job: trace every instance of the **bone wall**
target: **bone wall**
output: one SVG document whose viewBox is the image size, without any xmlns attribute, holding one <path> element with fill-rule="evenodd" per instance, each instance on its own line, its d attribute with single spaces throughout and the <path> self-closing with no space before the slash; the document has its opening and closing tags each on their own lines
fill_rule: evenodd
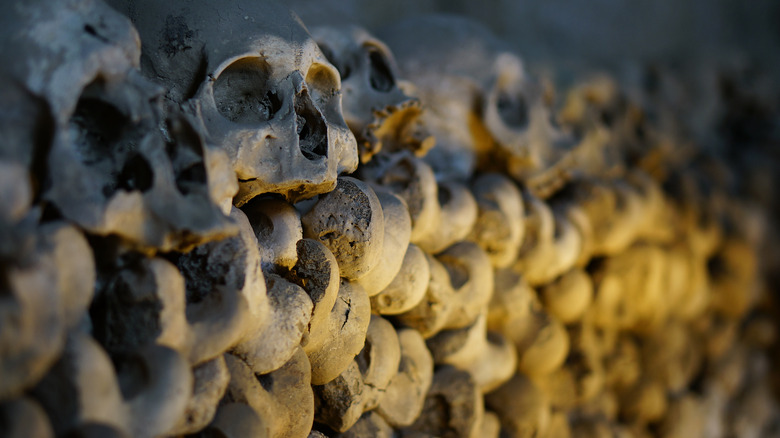
<svg viewBox="0 0 780 438">
<path fill-rule="evenodd" d="M 682 72 L 662 64 L 635 70 L 629 81 L 605 74 L 577 73 L 571 86 L 558 87 L 511 43 L 472 18 L 438 14 L 397 14 L 389 6 L 382 22 L 367 18 L 384 7 L 343 4 L 345 16 L 295 14 L 284 4 L 251 0 L 168 2 L 149 0 L 16 1 L 0 22 L 0 436 L 233 437 L 780 437 L 780 406 L 777 401 L 777 270 L 778 87 L 767 70 L 715 63 Z"/>
</svg>

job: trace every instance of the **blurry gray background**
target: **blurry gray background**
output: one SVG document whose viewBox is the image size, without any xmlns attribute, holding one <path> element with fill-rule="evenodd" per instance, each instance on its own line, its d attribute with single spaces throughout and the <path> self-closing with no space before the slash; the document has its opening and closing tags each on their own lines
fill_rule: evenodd
<svg viewBox="0 0 780 438">
<path fill-rule="evenodd" d="M 780 48 L 780 1 L 772 0 L 495 0 L 478 1 L 458 0 L 393 0 L 371 1 L 347 0 L 288 0 L 289 6 L 298 13 L 307 25 L 356 23 L 375 30 L 411 15 L 435 12 L 455 13 L 469 16 L 485 24 L 514 47 L 530 66 L 550 66 L 557 75 L 598 70 L 621 76 L 621 71 L 632 66 L 659 63 L 666 65 L 694 65 L 703 60 L 729 65 L 750 63 L 764 70 L 778 70 L 778 52 Z"/>
</svg>

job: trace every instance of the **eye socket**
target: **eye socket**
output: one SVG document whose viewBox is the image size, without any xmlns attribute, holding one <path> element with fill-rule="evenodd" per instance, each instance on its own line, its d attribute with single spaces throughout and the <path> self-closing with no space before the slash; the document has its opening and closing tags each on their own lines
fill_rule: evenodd
<svg viewBox="0 0 780 438">
<path fill-rule="evenodd" d="M 529 114 L 526 100 L 521 94 L 509 94 L 503 92 L 499 94 L 497 102 L 497 109 L 501 118 L 508 126 L 516 128 L 525 128 L 529 122 Z"/>
<path fill-rule="evenodd" d="M 105 100 L 105 90 L 103 80 L 97 79 L 85 88 L 69 121 L 69 127 L 72 143 L 82 163 L 92 170 L 105 196 L 110 196 L 119 189 L 130 191 L 138 190 L 144 192 L 151 188 L 154 178 L 151 164 L 138 152 L 138 145 L 143 134 L 143 128 L 135 125 L 115 106 Z"/>
<path fill-rule="evenodd" d="M 337 93 L 340 87 L 340 83 L 338 75 L 334 68 L 326 65 L 314 63 L 310 66 L 305 79 L 311 97 L 314 102 L 318 104 L 328 99 Z"/>
<path fill-rule="evenodd" d="M 233 63 L 223 70 L 215 82 L 213 88 L 214 98 L 218 111 L 226 118 L 236 123 L 247 124 L 263 122 L 271 119 L 281 108 L 281 100 L 275 93 L 268 89 L 268 84 L 270 77 L 270 66 L 260 58 L 244 58 Z"/>
<path fill-rule="evenodd" d="M 377 47 L 367 46 L 370 66 L 369 81 L 372 88 L 380 92 L 388 92 L 392 90 L 395 85 L 395 81 L 388 62 L 384 54 Z"/>
<path fill-rule="evenodd" d="M 339 62 L 331 48 L 323 44 L 319 44 L 320 50 L 325 57 L 338 71 L 340 77 L 342 81 L 346 80 L 351 74 L 351 69 L 349 65 L 350 64 Z"/>
</svg>

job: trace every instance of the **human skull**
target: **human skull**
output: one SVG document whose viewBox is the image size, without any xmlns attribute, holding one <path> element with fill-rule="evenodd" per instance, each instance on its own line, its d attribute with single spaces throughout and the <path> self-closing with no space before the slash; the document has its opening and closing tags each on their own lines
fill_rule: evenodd
<svg viewBox="0 0 780 438">
<path fill-rule="evenodd" d="M 433 144 L 417 124 L 421 111 L 419 100 L 406 94 L 403 83 L 398 78 L 398 71 L 393 54 L 386 45 L 363 28 L 356 26 L 335 27 L 329 26 L 312 27 L 312 34 L 324 54 L 339 71 L 342 82 L 344 119 L 357 138 L 361 162 L 368 162 L 374 154 L 383 151 L 391 151 L 401 148 L 414 150 L 417 155 L 423 154 Z"/>
<path fill-rule="evenodd" d="M 239 180 L 239 192 L 233 203 L 240 206 L 260 193 L 280 193 L 292 202 L 333 190 L 338 173 L 354 171 L 357 165 L 356 142 L 341 113 L 341 84 L 338 72 L 327 60 L 300 20 L 288 8 L 273 1 L 230 0 L 217 3 L 203 1 L 173 2 L 111 0 L 112 4 L 132 18 L 143 40 L 142 71 L 166 85 L 170 99 L 181 104 L 202 126 L 207 142 L 227 152 Z"/>
<path fill-rule="evenodd" d="M 0 117 L 11 132 L 10 141 L 21 139 L 30 152 L 13 152 L 19 145 L 2 144 L 3 155 L 30 166 L 36 186 L 36 198 L 51 202 L 63 216 L 96 235 L 116 234 L 134 246 L 154 250 L 185 249 L 196 243 L 221 237 L 236 230 L 215 204 L 225 186 L 213 184 L 219 179 L 220 162 L 227 160 L 204 149 L 201 137 L 182 116 L 174 111 L 167 112 L 162 100 L 162 89 L 142 77 L 137 70 L 140 54 L 137 34 L 128 20 L 98 0 L 69 0 L 53 4 L 37 0 L 17 3 L 2 17 L 0 77 L 6 78 L 17 91 L 11 94 L 19 105 L 4 111 Z"/>
<path fill-rule="evenodd" d="M 506 156 L 507 169 L 512 176 L 530 185 L 545 186 L 548 178 L 542 177 L 557 165 L 570 145 L 570 139 L 554 126 L 541 88 L 533 82 L 525 70 L 521 59 L 485 27 L 466 18 L 442 15 L 431 15 L 411 18 L 384 30 L 380 34 L 395 54 L 402 73 L 424 91 L 420 97 L 426 109 L 423 117 L 438 141 L 430 155 L 432 164 L 446 160 L 455 168 L 438 171 L 439 179 L 446 179 L 448 173 L 457 178 L 467 177 L 486 155 L 491 153 L 492 143 L 497 142 L 501 147 L 501 154 Z"/>
</svg>

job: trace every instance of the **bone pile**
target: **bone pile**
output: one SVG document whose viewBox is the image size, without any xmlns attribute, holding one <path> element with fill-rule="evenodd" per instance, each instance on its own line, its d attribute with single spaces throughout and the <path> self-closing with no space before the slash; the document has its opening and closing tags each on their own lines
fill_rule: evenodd
<svg viewBox="0 0 780 438">
<path fill-rule="evenodd" d="M 12 437 L 158 437 L 743 437 L 780 436 L 771 348 L 777 340 L 770 268 L 775 267 L 774 196 L 778 114 L 765 87 L 737 75 L 717 88 L 657 69 L 644 75 L 643 86 L 620 85 L 608 76 L 587 77 L 561 94 L 546 80 L 530 74 L 520 58 L 487 30 L 464 18 L 437 16 L 411 18 L 372 35 L 362 28 L 300 22 L 286 7 L 266 1 L 183 2 L 150 0 L 15 1 L 0 17 L 0 435 Z"/>
</svg>

